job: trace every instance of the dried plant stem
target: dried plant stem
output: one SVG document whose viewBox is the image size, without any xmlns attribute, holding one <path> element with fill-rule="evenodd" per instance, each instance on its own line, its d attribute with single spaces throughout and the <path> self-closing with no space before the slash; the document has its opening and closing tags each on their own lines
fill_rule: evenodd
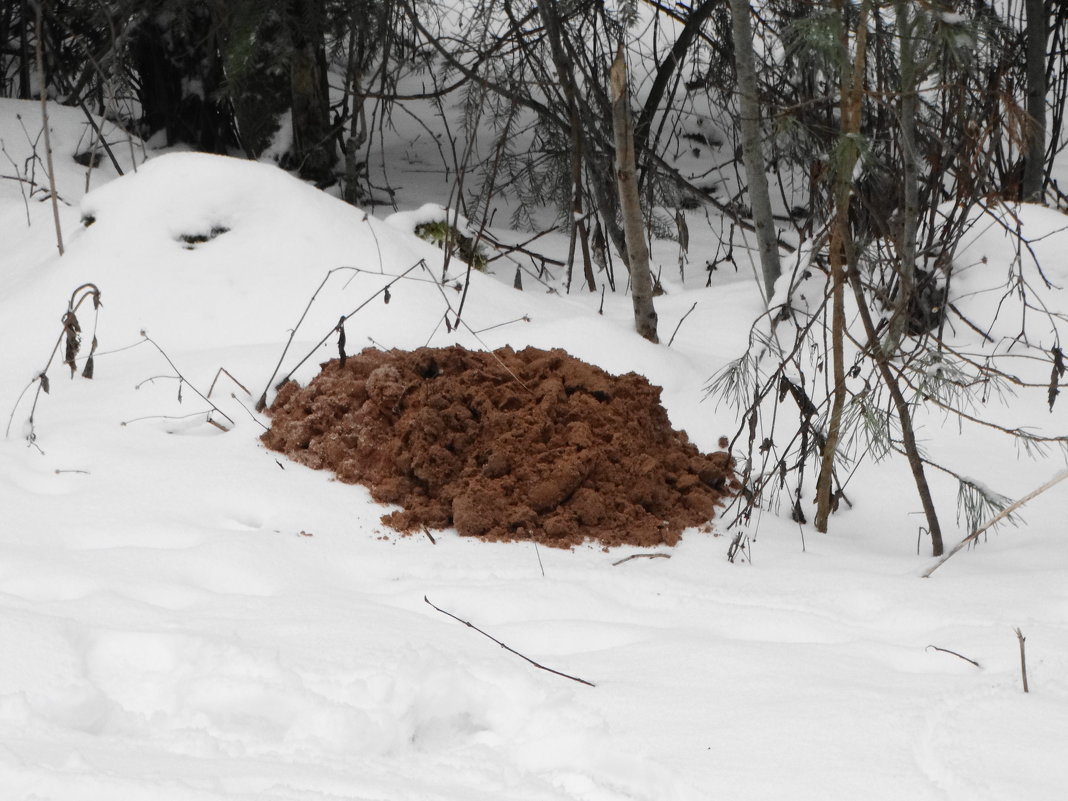
<svg viewBox="0 0 1068 801">
<path fill-rule="evenodd" d="M 0 178 L 16 181 L 19 186 L 24 205 L 24 209 L 27 223 L 27 227 L 32 227 L 31 217 L 28 203 L 28 199 L 24 184 L 29 184 L 31 193 L 36 185 L 31 179 L 24 177 L 20 175 L 18 166 L 7 152 L 3 145 L 2 141 L 0 141 L 0 150 L 11 164 L 15 172 L 14 176 L 0 175 Z"/>
<path fill-rule="evenodd" d="M 256 416 L 254 412 L 247 407 L 237 398 L 236 393 L 231 392 L 230 396 L 249 416 L 256 424 L 260 426 L 266 431 L 270 430 L 270 427 L 265 424 Z M 251 394 L 247 391 L 246 389 L 246 394 Z"/>
<path fill-rule="evenodd" d="M 471 331 L 475 335 L 506 326 L 519 322 L 531 322 L 531 319 L 529 315 L 522 315 L 524 316 L 502 322 L 490 325 L 480 329 Z"/>
<path fill-rule="evenodd" d="M 273 385 L 276 389 L 284 384 L 337 330 L 337 326 L 332 327 L 328 333 L 319 340 L 309 353 L 296 364 L 279 382 L 274 381 L 298 331 L 319 293 L 334 273 L 343 270 L 357 272 L 372 272 L 352 267 L 339 267 L 329 270 L 309 300 L 298 322 L 292 330 L 277 364 L 256 404 L 256 410 L 262 412 L 267 406 L 267 394 Z M 381 287 L 349 313 L 342 316 L 346 321 L 376 298 L 388 292 L 393 285 L 405 278 L 415 269 L 421 267 L 426 268 L 425 261 L 421 259 L 402 273 L 393 277 L 393 280 Z M 382 273 L 371 273 L 377 275 Z"/>
<path fill-rule="evenodd" d="M 337 267 L 328 271 L 315 291 L 310 298 L 301 316 L 292 330 L 277 364 L 268 381 L 266 386 L 257 403 L 256 410 L 261 412 L 266 406 L 266 397 L 272 383 L 278 372 L 299 329 L 319 294 L 331 276 L 336 272 L 344 270 L 354 270 L 358 268 L 344 267 Z"/>
<path fill-rule="evenodd" d="M 247 395 L 251 396 L 251 392 L 227 370 L 223 367 L 220 367 L 217 372 L 215 377 L 212 382 L 207 394 L 208 394 L 209 399 L 213 391 L 220 376 L 223 375 L 227 376 L 230 380 L 244 391 Z"/>
<path fill-rule="evenodd" d="M 521 658 L 537 668 L 594 688 L 596 685 L 584 679 L 567 674 L 545 666 L 533 660 L 508 646 L 471 623 L 435 605 L 424 595 L 424 602 L 429 605 L 437 611 L 478 632 L 509 652 Z"/>
<path fill-rule="evenodd" d="M 613 562 L 611 566 L 617 566 L 632 560 L 642 558 L 654 559 L 657 558 L 663 558 L 670 559 L 672 555 L 665 553 L 640 553 L 636 554 L 633 554 L 617 561 Z"/>
<path fill-rule="evenodd" d="M 178 380 L 189 387 L 205 402 L 211 407 L 211 409 L 229 421 L 231 427 L 236 425 L 235 421 L 228 415 L 224 412 L 185 378 L 168 355 L 161 347 L 161 346 L 149 337 L 145 331 L 141 331 L 141 336 L 161 354 L 170 366 Z M 210 410 L 207 414 L 207 422 L 225 431 L 229 430 L 211 418 Z"/>
<path fill-rule="evenodd" d="M 933 649 L 940 652 L 950 654 L 970 663 L 977 668 L 981 668 L 980 662 L 969 658 L 955 651 L 928 644 L 927 649 Z"/>
<path fill-rule="evenodd" d="M 681 317 L 670 338 L 668 344 L 669 348 L 673 343 L 674 339 L 686 318 L 693 312 L 697 305 L 696 300 L 687 312 Z"/>
<path fill-rule="evenodd" d="M 1028 679 L 1027 676 L 1025 646 L 1026 637 L 1022 633 L 1019 627 L 1014 629 L 1018 638 L 1020 651 L 1020 656 L 1021 674 L 1024 693 L 1029 693 Z"/>
<path fill-rule="evenodd" d="M 1059 473 L 1046 483 L 1019 500 L 1005 508 L 989 521 L 962 540 L 947 553 L 938 560 L 935 564 L 921 575 L 925 578 L 930 577 L 939 567 L 968 544 L 976 539 L 984 532 L 1022 506 L 1068 477 L 1068 469 Z"/>
<path fill-rule="evenodd" d="M 194 417 L 198 417 L 204 413 L 203 410 L 182 415 L 147 415 L 120 421 L 120 426 L 126 426 L 132 423 L 148 420 L 186 420 Z M 208 423 L 225 432 L 228 430 L 218 422 L 210 419 L 209 416 Z"/>
<path fill-rule="evenodd" d="M 15 413 L 23 398 L 29 390 L 36 382 L 37 386 L 29 416 L 30 432 L 27 438 L 32 444 L 35 440 L 34 418 L 38 401 L 42 392 L 48 393 L 50 384 L 47 374 L 60 347 L 71 334 L 70 321 L 76 319 L 75 314 L 85 300 L 91 296 L 94 300 L 94 309 L 98 311 L 100 304 L 100 292 L 94 283 L 85 283 L 74 290 L 68 303 L 68 308 L 62 319 L 64 326 L 59 335 L 44 368 L 31 380 L 20 394 L 13 407 L 5 431 L 5 438 L 9 436 Z M 85 377 L 92 378 L 92 370 L 89 366 L 96 352 L 95 321 L 94 323 L 94 333 L 90 355 L 87 360 Z M 77 349 L 77 342 L 74 342 L 74 350 L 66 363 L 74 370 L 73 360 Z"/>
<path fill-rule="evenodd" d="M 36 61 L 38 76 L 44 139 L 51 200 L 56 232 L 57 248 L 60 256 L 64 255 L 64 249 L 59 212 L 52 150 L 50 142 L 49 124 L 47 108 L 47 90 L 45 76 L 43 56 L 42 25 L 42 10 L 40 0 L 35 5 L 36 14 L 35 29 L 35 39 Z"/>
<path fill-rule="evenodd" d="M 502 368 L 521 388 L 529 394 L 533 394 L 532 390 L 525 384 L 485 342 L 479 335 L 479 332 L 474 330 L 464 321 L 460 317 L 459 313 L 456 313 L 457 329 L 461 326 L 469 332 L 488 354 L 489 352 Z M 446 309 L 442 320 L 446 325 L 448 332 L 454 330 L 448 320 L 449 312 L 453 311 L 452 306 L 441 285 L 435 282 L 436 287 L 444 302 Z"/>
</svg>

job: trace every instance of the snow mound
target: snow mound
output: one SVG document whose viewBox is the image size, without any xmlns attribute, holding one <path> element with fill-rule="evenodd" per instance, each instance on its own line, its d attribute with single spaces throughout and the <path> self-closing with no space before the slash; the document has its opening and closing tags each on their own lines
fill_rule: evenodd
<svg viewBox="0 0 1068 801">
<path fill-rule="evenodd" d="M 281 342 L 328 271 L 345 266 L 349 284 L 350 292 L 327 291 L 306 322 L 309 331 L 328 330 L 361 291 L 368 295 L 380 286 L 386 265 L 415 265 L 424 257 L 439 255 L 414 237 L 406 237 L 355 208 L 306 185 L 273 165 L 198 153 L 172 153 L 152 160 L 139 170 L 87 195 L 80 206 L 85 230 L 72 242 L 69 257 L 61 264 L 64 273 L 93 280 L 103 292 L 109 317 L 117 317 L 123 337 L 135 336 L 144 327 L 152 335 L 194 347 Z"/>
</svg>

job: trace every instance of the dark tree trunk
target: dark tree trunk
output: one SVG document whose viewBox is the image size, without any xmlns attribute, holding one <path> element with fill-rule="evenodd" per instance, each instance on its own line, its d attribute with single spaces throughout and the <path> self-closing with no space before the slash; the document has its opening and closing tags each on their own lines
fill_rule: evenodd
<svg viewBox="0 0 1068 801">
<path fill-rule="evenodd" d="M 918 148 L 916 137 L 916 116 L 918 104 L 917 88 L 918 82 L 913 44 L 913 34 L 916 23 L 910 12 L 908 3 L 898 0 L 895 7 L 898 38 L 901 86 L 901 94 L 899 99 L 902 200 L 900 237 L 898 245 L 898 296 L 887 343 L 891 351 L 896 350 L 909 328 L 910 310 L 914 301 L 916 272 L 918 223 L 920 218 Z"/>
<path fill-rule="evenodd" d="M 29 16 L 29 5 L 28 0 L 20 0 L 19 23 L 19 98 L 23 100 L 31 98 L 30 67 L 30 61 L 31 57 L 28 34 Z"/>
<path fill-rule="evenodd" d="M 133 40 L 131 51 L 131 58 L 138 77 L 138 98 L 141 105 L 141 116 L 142 134 L 147 138 L 160 131 L 166 131 L 166 141 L 169 146 L 176 141 L 177 126 L 174 120 L 180 100 L 181 90 L 181 75 L 170 57 L 163 39 L 163 31 L 152 22 L 146 22 L 138 30 Z"/>
<path fill-rule="evenodd" d="M 1047 88 L 1046 73 L 1047 43 L 1049 31 L 1048 20 L 1043 0 L 1025 0 L 1026 22 L 1026 53 L 1027 97 L 1026 108 L 1030 123 L 1027 140 L 1028 144 L 1025 156 L 1022 184 L 1022 200 L 1041 202 L 1044 188 L 1046 137 L 1046 102 Z"/>
<path fill-rule="evenodd" d="M 301 177 L 322 184 L 332 183 L 336 154 L 331 126 L 326 76 L 326 63 L 324 39 L 325 18 L 322 0 L 289 0 L 287 7 L 287 23 L 291 37 L 290 86 L 292 102 L 293 159 Z"/>
<path fill-rule="evenodd" d="M 943 555 L 944 547 L 939 521 L 930 488 L 925 475 L 924 464 L 915 435 L 912 419 L 912 411 L 900 388 L 891 368 L 890 363 L 878 340 L 878 333 L 867 306 L 867 301 L 856 269 L 850 269 L 848 278 L 858 305 L 859 314 L 871 347 L 871 352 L 894 405 L 902 435 L 902 443 L 924 511 L 932 544 L 932 555 L 937 557 Z"/>
</svg>

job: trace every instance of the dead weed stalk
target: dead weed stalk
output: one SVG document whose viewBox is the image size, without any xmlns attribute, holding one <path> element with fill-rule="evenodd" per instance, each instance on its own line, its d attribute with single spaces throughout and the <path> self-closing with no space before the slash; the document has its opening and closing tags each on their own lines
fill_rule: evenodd
<svg viewBox="0 0 1068 801">
<path fill-rule="evenodd" d="M 62 328 L 45 366 L 29 383 L 19 396 L 11 412 L 5 431 L 5 438 L 9 436 L 15 414 L 24 397 L 36 383 L 36 389 L 31 406 L 28 420 L 29 430 L 26 439 L 31 445 L 36 445 L 35 415 L 38 402 L 42 393 L 50 394 L 50 382 L 48 373 L 62 345 L 64 356 L 63 363 L 70 367 L 72 380 L 77 370 L 76 361 L 80 352 L 82 341 L 82 327 L 77 315 L 78 310 L 87 299 L 92 298 L 94 312 L 93 323 L 93 331 L 90 350 L 83 367 L 82 376 L 88 379 L 93 379 L 95 365 L 94 358 L 98 345 L 96 334 L 101 292 L 94 283 L 85 283 L 74 290 L 69 300 L 67 309 L 61 318 Z"/>
<path fill-rule="evenodd" d="M 179 403 L 183 402 L 183 386 L 187 386 L 199 397 L 212 408 L 206 412 L 195 412 L 178 418 L 170 416 L 163 416 L 143 417 L 121 422 L 124 426 L 132 422 L 147 419 L 181 419 L 206 414 L 205 421 L 224 432 L 231 430 L 236 424 L 234 420 L 224 412 L 184 376 L 161 346 L 150 337 L 145 330 L 141 330 L 140 334 L 144 342 L 151 344 L 163 357 L 171 368 L 173 375 L 155 376 L 141 382 L 136 388 L 160 378 L 176 379 L 179 383 L 177 398 Z M 225 418 L 229 425 L 225 425 L 212 417 L 213 413 Z"/>
</svg>

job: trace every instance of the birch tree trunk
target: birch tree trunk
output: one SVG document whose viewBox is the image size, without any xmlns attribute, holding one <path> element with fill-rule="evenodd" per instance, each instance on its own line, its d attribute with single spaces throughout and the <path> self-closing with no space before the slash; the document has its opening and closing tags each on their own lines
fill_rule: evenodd
<svg viewBox="0 0 1068 801">
<path fill-rule="evenodd" d="M 737 76 L 740 110 L 739 125 L 742 138 L 742 155 L 747 177 L 749 195 L 761 264 L 766 302 L 770 304 L 774 291 L 774 286 L 781 273 L 777 236 L 772 214 L 760 126 L 760 110 L 752 42 L 753 38 L 749 16 L 750 6 L 748 0 L 730 0 L 735 63 Z"/>
<path fill-rule="evenodd" d="M 657 316 L 653 302 L 653 287 L 649 266 L 649 252 L 646 244 L 635 164 L 634 133 L 630 107 L 626 63 L 623 48 L 620 43 L 610 71 L 611 96 L 616 157 L 616 175 L 626 246 L 636 330 L 643 337 L 654 343 L 658 343 Z"/>
</svg>

